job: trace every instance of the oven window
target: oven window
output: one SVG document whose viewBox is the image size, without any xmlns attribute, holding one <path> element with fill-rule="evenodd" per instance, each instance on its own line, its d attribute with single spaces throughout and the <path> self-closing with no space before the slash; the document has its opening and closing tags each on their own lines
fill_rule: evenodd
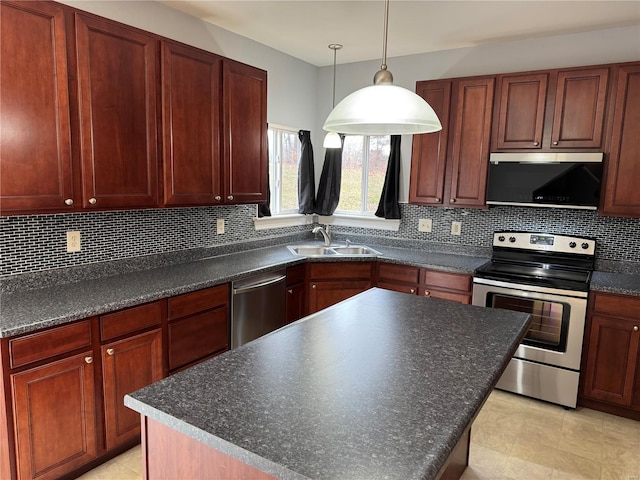
<svg viewBox="0 0 640 480">
<path fill-rule="evenodd" d="M 562 303 L 494 293 L 491 294 L 490 303 L 491 307 L 517 311 L 531 314 L 533 318 L 530 327 L 522 343 L 556 351 L 565 351 L 567 337 L 570 308 L 568 304 Z"/>
</svg>

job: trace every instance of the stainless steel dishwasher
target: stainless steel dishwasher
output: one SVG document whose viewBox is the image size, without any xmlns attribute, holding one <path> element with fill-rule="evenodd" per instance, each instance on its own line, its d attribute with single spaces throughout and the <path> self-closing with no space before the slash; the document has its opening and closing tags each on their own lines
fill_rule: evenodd
<svg viewBox="0 0 640 480">
<path fill-rule="evenodd" d="M 285 324 L 286 318 L 285 313 L 286 291 L 286 271 L 276 271 L 250 277 L 233 283 L 232 319 L 231 326 L 231 349 L 235 348 L 279 328 Z"/>
</svg>

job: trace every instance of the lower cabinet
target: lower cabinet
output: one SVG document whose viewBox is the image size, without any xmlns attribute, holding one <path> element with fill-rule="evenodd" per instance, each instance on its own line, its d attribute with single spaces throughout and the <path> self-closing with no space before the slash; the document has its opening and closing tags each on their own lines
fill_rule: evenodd
<svg viewBox="0 0 640 480">
<path fill-rule="evenodd" d="M 633 418 L 640 419 L 640 298 L 627 296 L 595 292 L 591 295 L 584 344 L 582 370 L 582 383 L 580 403 L 585 406 Z"/>
<path fill-rule="evenodd" d="M 411 266 L 394 264 L 378 263 L 376 286 L 384 289 L 397 291 L 414 295 L 418 293 L 418 288 L 420 268 Z"/>
<path fill-rule="evenodd" d="M 326 263 L 309 264 L 309 284 L 308 295 L 309 303 L 308 314 L 314 313 L 371 288 L 372 282 L 373 262 L 332 262 Z"/>
<path fill-rule="evenodd" d="M 286 323 L 288 324 L 304 317 L 307 310 L 305 291 L 305 264 L 287 268 L 286 291 Z"/>
</svg>

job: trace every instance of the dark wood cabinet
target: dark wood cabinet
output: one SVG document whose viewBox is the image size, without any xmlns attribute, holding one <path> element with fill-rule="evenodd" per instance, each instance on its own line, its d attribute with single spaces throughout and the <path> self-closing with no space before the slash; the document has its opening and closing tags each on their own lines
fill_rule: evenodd
<svg viewBox="0 0 640 480">
<path fill-rule="evenodd" d="M 83 177 L 83 207 L 107 208 L 112 207 L 146 207 L 158 205 L 158 164 L 156 142 L 156 84 L 157 36 L 107 20 L 75 13 L 81 154 Z"/>
<path fill-rule="evenodd" d="M 423 296 L 450 300 L 465 304 L 471 304 L 472 288 L 472 279 L 470 275 L 457 273 L 438 271 L 427 269 L 421 269 L 419 295 Z"/>
<path fill-rule="evenodd" d="M 640 298 L 595 292 L 591 295 L 584 347 L 582 371 L 582 392 L 580 403 L 589 407 L 640 419 Z"/>
<path fill-rule="evenodd" d="M 418 293 L 418 286 L 420 275 L 420 268 L 412 266 L 394 264 L 378 263 L 377 268 L 376 282 L 375 283 L 377 287 L 415 295 Z"/>
<path fill-rule="evenodd" d="M 617 71 L 617 81 L 615 85 L 611 142 L 605 177 L 604 193 L 600 213 L 606 215 L 640 217 L 640 190 L 637 185 L 640 174 L 640 63 L 636 63 L 619 67 Z"/>
<path fill-rule="evenodd" d="M 268 160 L 267 151 L 267 76 L 266 71 L 226 59 L 223 63 L 223 128 L 222 132 L 223 158 L 223 202 L 228 203 L 262 203 L 266 201 Z"/>
<path fill-rule="evenodd" d="M 414 136 L 411 177 L 416 177 L 410 184 L 410 202 L 429 205 L 440 205 L 450 207 L 484 207 L 486 180 L 489 156 L 489 146 L 494 96 L 495 77 L 472 77 L 445 81 L 417 82 L 416 90 L 426 98 L 433 98 L 438 113 L 442 114 L 443 131 L 435 134 L 424 134 Z M 445 98 L 450 90 L 450 99 Z"/>
<path fill-rule="evenodd" d="M 309 264 L 309 277 L 308 300 L 309 304 L 308 313 L 314 313 L 371 288 L 372 284 L 372 270 L 373 264 L 369 262 L 334 262 L 330 263 Z"/>
<path fill-rule="evenodd" d="M 124 406 L 124 396 L 128 394 L 163 378 L 161 329 L 151 331 L 106 344 L 101 347 L 105 418 L 106 449 L 110 450 L 127 441 L 135 439 L 140 436 L 140 418 L 138 414 Z"/>
<path fill-rule="evenodd" d="M 167 41 L 162 41 L 162 96 L 163 140 L 164 200 L 165 205 L 209 205 L 222 203 L 221 160 L 220 138 L 221 110 L 222 59 L 218 56 L 195 48 Z"/>
<path fill-rule="evenodd" d="M 299 265 L 287 268 L 286 292 L 286 324 L 290 323 L 304 317 L 307 311 L 307 307 L 306 302 L 305 265 Z"/>
<path fill-rule="evenodd" d="M 416 82 L 416 93 L 426 100 L 429 105 L 433 108 L 442 125 L 442 130 L 438 132 L 413 136 L 409 199 L 410 204 L 439 205 L 443 204 L 449 128 L 449 123 L 451 103 L 451 80 L 438 81 Z"/>
<path fill-rule="evenodd" d="M 581 149 L 602 150 L 604 144 L 603 137 L 608 90 L 609 66 L 599 68 L 575 68 L 563 70 L 550 70 L 498 76 L 496 103 L 496 113 L 493 124 L 492 150 L 519 150 L 560 151 L 564 149 Z"/>
<path fill-rule="evenodd" d="M 2 156 L 0 163 L 0 204 L 3 212 L 60 210 L 71 207 L 77 199 L 73 189 L 65 17 L 63 7 L 49 2 L 23 1 L 10 3 L 3 1 L 0 5 L 0 43 L 2 47 L 0 94 L 0 149 Z"/>
<path fill-rule="evenodd" d="M 186 368 L 225 351 L 229 349 L 230 322 L 229 307 L 229 284 L 222 285 L 177 296 L 168 299 L 168 368 L 171 373 Z"/>
</svg>

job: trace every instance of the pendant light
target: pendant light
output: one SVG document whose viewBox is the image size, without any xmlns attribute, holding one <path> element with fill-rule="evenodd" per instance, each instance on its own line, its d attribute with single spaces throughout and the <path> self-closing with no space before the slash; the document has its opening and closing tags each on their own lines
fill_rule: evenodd
<svg viewBox="0 0 640 480">
<path fill-rule="evenodd" d="M 326 135 L 323 142 L 323 148 L 342 148 L 342 142 L 339 133 L 335 131 L 329 131 Z M 335 108 L 336 77 L 336 52 L 344 46 L 340 44 L 329 44 L 328 48 L 333 50 L 333 99 L 332 108 Z"/>
<path fill-rule="evenodd" d="M 432 108 L 423 98 L 411 91 L 401 87 L 393 85 L 393 76 L 387 69 L 386 61 L 387 49 L 389 0 L 385 0 L 384 30 L 383 41 L 383 53 L 381 69 L 374 76 L 374 85 L 363 88 L 347 96 L 331 111 L 324 124 L 323 129 L 329 132 L 339 132 L 344 134 L 365 135 L 385 135 L 430 133 L 442 130 L 440 121 Z"/>
</svg>

